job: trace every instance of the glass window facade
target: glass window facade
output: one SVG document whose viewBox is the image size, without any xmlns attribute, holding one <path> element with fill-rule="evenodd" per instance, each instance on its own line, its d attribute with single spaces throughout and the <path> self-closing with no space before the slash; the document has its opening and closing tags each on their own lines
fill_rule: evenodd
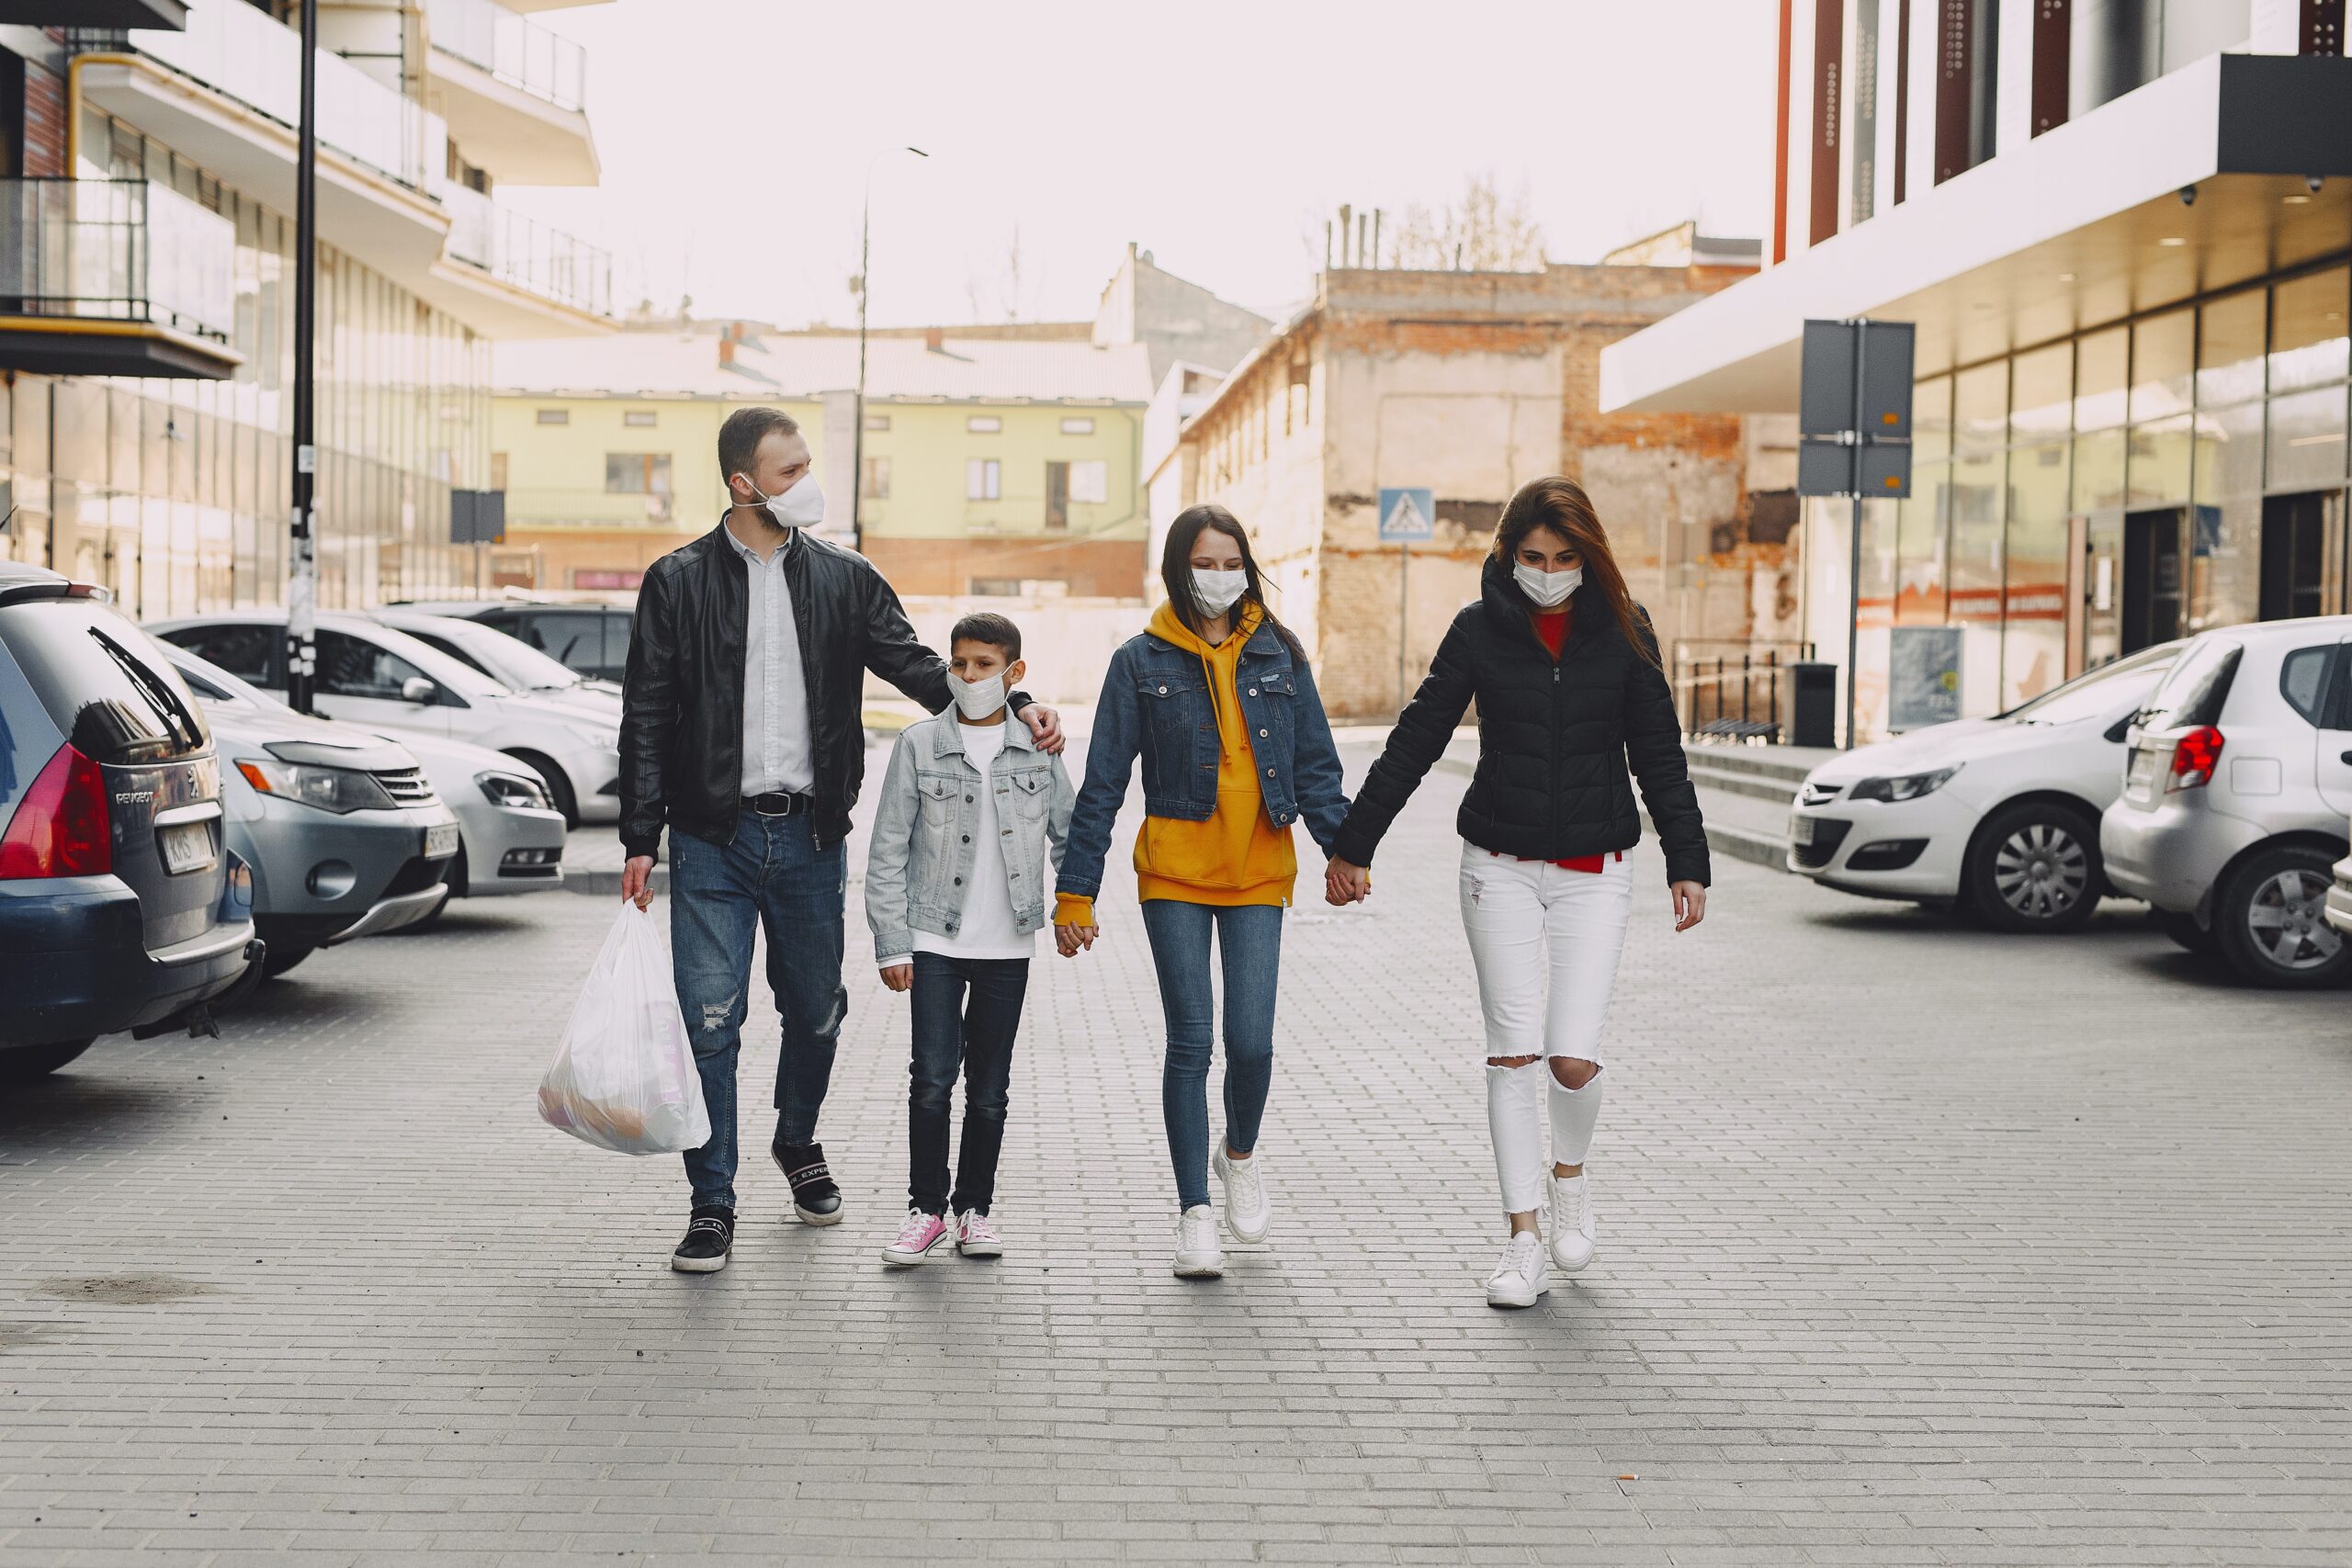
<svg viewBox="0 0 2352 1568">
<path fill-rule="evenodd" d="M 233 347 L 244 363 L 225 380 L 17 376 L 0 393 L 0 474 L 18 512 L 5 549 L 111 588 L 130 614 L 143 618 L 282 602 L 287 568 L 292 429 L 293 220 L 255 202 L 135 130 L 91 111 L 77 125 L 77 177 L 153 180 L 229 219 L 235 228 Z M 319 597 L 328 608 L 465 590 L 475 582 L 473 547 L 449 545 L 450 490 L 490 487 L 489 344 L 347 254 L 320 247 L 315 358 Z"/>
</svg>

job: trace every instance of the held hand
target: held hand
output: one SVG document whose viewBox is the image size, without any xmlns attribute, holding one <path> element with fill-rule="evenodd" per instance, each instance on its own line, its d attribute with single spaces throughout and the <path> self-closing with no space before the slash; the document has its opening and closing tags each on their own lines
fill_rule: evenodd
<svg viewBox="0 0 2352 1568">
<path fill-rule="evenodd" d="M 1039 750 L 1048 754 L 1060 754 L 1066 743 L 1057 710 L 1034 702 L 1016 716 L 1028 727 Z"/>
<path fill-rule="evenodd" d="M 648 908 L 651 897 L 650 873 L 654 865 L 654 857 L 648 855 L 629 857 L 625 863 L 622 880 L 622 897 L 636 903 L 640 911 Z"/>
<path fill-rule="evenodd" d="M 1082 949 L 1090 949 L 1099 934 L 1099 927 L 1092 925 L 1056 925 L 1055 930 L 1057 949 L 1063 957 L 1073 957 Z"/>
<path fill-rule="evenodd" d="M 1327 863 L 1327 901 L 1337 907 L 1368 898 L 1370 892 L 1370 870 L 1335 857 Z"/>
<path fill-rule="evenodd" d="M 910 988 L 913 973 L 911 963 L 901 963 L 880 967 L 879 972 L 882 981 L 888 989 L 895 993 L 903 993 Z"/>
<path fill-rule="evenodd" d="M 1688 880 L 1672 883 L 1670 886 L 1670 897 L 1676 921 L 1675 930 L 1679 932 L 1693 928 L 1704 919 L 1708 890 L 1702 884 Z"/>
</svg>

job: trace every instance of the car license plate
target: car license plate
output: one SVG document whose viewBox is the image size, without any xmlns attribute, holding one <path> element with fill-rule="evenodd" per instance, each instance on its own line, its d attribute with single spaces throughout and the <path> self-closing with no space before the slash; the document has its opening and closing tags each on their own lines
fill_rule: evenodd
<svg viewBox="0 0 2352 1568">
<path fill-rule="evenodd" d="M 214 863 L 214 852 L 210 826 L 207 821 L 175 825 L 159 829 L 159 842 L 165 869 L 169 874 L 180 874 L 205 868 Z"/>
<path fill-rule="evenodd" d="M 459 837 L 458 825 L 452 822 L 434 825 L 425 829 L 424 855 L 427 859 L 445 858 L 453 855 L 458 848 Z"/>
<path fill-rule="evenodd" d="M 1792 815 L 1789 824 L 1789 838 L 1793 846 L 1809 846 L 1814 842 L 1815 829 L 1815 819 L 1800 815 Z"/>
</svg>

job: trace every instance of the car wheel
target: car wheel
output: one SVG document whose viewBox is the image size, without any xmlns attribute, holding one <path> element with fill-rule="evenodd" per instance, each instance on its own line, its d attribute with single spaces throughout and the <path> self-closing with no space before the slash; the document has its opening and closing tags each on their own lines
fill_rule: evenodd
<svg viewBox="0 0 2352 1568">
<path fill-rule="evenodd" d="M 0 1084 L 19 1085 L 28 1083 L 46 1076 L 79 1057 L 94 1043 L 90 1037 L 75 1040 L 32 1046 L 11 1048 L 0 1052 Z"/>
<path fill-rule="evenodd" d="M 2097 823 L 2081 811 L 2055 801 L 2025 801 L 2001 808 L 1984 820 L 1970 846 L 1966 874 L 1967 901 L 1976 918 L 1993 929 L 2017 932 L 2047 932 L 2077 930 L 2094 914 L 2104 882 L 2098 853 Z"/>
<path fill-rule="evenodd" d="M 267 947 L 264 962 L 265 976 L 272 978 L 281 976 L 302 962 L 317 949 L 313 946 L 292 946 L 271 942 Z"/>
<path fill-rule="evenodd" d="M 2216 954 L 2218 944 L 2215 934 L 2198 924 L 2193 912 L 2156 911 L 2156 922 L 2167 937 L 2184 950 L 2206 958 Z"/>
<path fill-rule="evenodd" d="M 2222 955 L 2242 977 L 2259 986 L 2285 988 L 2317 988 L 2339 983 L 2352 969 L 2352 945 L 2324 919 L 2325 898 L 2334 882 L 2331 853 L 2292 845 L 2257 852 L 2240 865 L 2215 900 L 2212 923 Z"/>
<path fill-rule="evenodd" d="M 509 751 L 509 755 L 531 769 L 541 779 L 548 793 L 551 804 L 562 815 L 567 829 L 577 828 L 581 823 L 576 798 L 568 778 L 560 768 L 548 759 L 530 751 Z"/>
</svg>

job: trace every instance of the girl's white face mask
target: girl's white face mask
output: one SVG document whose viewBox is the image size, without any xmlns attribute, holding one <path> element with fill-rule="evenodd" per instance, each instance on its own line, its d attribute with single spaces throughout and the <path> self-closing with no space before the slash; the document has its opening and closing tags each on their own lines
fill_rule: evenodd
<svg viewBox="0 0 2352 1568">
<path fill-rule="evenodd" d="M 1194 568 L 1192 575 L 1193 591 L 1200 608 L 1204 615 L 1213 617 L 1224 615 L 1247 591 L 1248 574 L 1243 570 L 1218 571 Z"/>
<path fill-rule="evenodd" d="M 772 497 L 763 494 L 748 475 L 741 475 L 779 527 L 792 529 L 818 526 L 823 522 L 825 503 L 824 495 L 811 472 L 779 494 Z"/>
<path fill-rule="evenodd" d="M 1006 699 L 1005 681 L 1002 672 L 976 682 L 970 682 L 950 675 L 951 693 L 963 717 L 976 721 L 987 718 L 1003 706 Z"/>
<path fill-rule="evenodd" d="M 1580 566 L 1549 573 L 1522 562 L 1517 562 L 1513 568 L 1514 580 L 1525 594 L 1540 607 L 1546 609 L 1555 608 L 1566 602 L 1579 587 L 1584 575 Z"/>
</svg>

